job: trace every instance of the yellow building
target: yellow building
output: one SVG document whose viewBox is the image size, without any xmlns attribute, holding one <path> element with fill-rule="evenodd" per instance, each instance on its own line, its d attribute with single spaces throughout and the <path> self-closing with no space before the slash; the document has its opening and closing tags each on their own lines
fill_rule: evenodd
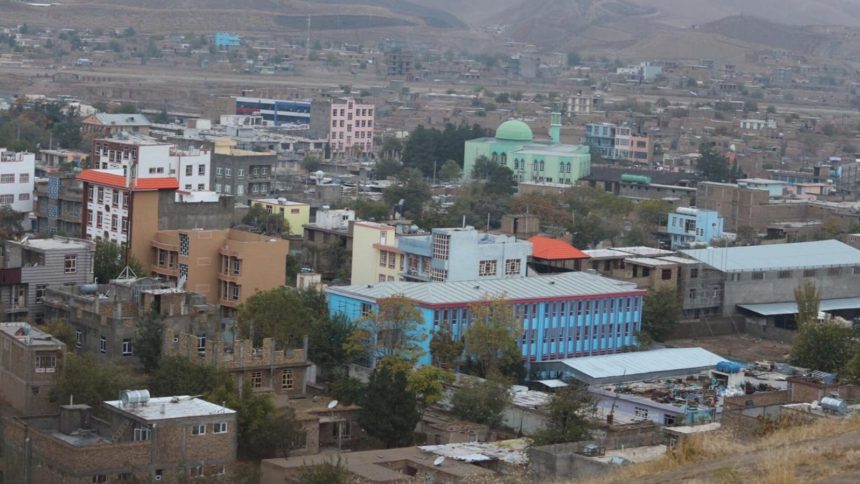
<svg viewBox="0 0 860 484">
<path fill-rule="evenodd" d="M 310 223 L 310 206 L 304 203 L 289 201 L 284 198 L 276 199 L 262 199 L 254 201 L 254 206 L 260 206 L 264 208 L 271 214 L 281 214 L 289 227 L 290 234 L 301 234 L 303 230 L 303 226 Z"/>
<path fill-rule="evenodd" d="M 351 284 L 370 284 L 388 281 L 398 281 L 402 270 L 403 254 L 397 247 L 394 226 L 364 221 L 355 221 L 353 227 L 353 236 Z"/>
</svg>

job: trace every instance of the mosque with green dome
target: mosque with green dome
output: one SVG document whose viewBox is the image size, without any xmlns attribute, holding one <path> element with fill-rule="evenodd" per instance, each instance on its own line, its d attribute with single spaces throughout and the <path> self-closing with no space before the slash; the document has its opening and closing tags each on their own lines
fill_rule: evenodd
<svg viewBox="0 0 860 484">
<path fill-rule="evenodd" d="M 510 168 L 518 182 L 558 183 L 572 185 L 578 180 L 590 174 L 591 160 L 589 147 L 584 145 L 569 145 L 560 143 L 561 114 L 555 105 L 550 130 L 550 138 L 548 142 L 535 141 L 531 128 L 524 122 L 517 120 L 509 120 L 503 123 L 497 128 L 495 136 L 470 140 L 465 143 L 464 175 L 467 179 L 471 176 L 476 160 L 483 157 Z"/>
</svg>

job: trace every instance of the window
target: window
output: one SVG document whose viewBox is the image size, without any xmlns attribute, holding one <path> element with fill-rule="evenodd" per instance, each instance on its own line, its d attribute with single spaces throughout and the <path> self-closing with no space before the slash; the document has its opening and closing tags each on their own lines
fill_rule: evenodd
<svg viewBox="0 0 860 484">
<path fill-rule="evenodd" d="M 817 273 L 818 272 L 814 269 L 806 269 L 805 271 L 804 269 L 803 276 L 806 277 L 816 277 Z"/>
<path fill-rule="evenodd" d="M 793 272 L 790 270 L 783 270 L 778 272 L 778 278 L 783 279 L 787 279 L 792 277 Z"/>
<path fill-rule="evenodd" d="M 494 260 L 479 261 L 479 276 L 482 277 L 495 276 L 497 273 L 497 262 Z"/>
<path fill-rule="evenodd" d="M 237 168 L 237 177 L 241 178 L 244 177 L 244 171 L 246 171 L 242 168 Z"/>
<path fill-rule="evenodd" d="M 10 205 L 14 203 L 15 199 L 14 195 L 0 195 L 0 204 L 5 205 Z"/>
<path fill-rule="evenodd" d="M 697 293 L 695 288 L 691 288 L 689 291 L 689 298 L 690 300 L 694 300 L 696 297 L 696 295 Z"/>
<path fill-rule="evenodd" d="M 4 174 L 0 175 L 0 183 L 4 184 L 8 184 L 15 183 L 15 175 L 13 174 Z"/>
<path fill-rule="evenodd" d="M 206 165 L 204 164 L 199 164 L 198 167 L 198 175 L 201 176 L 202 176 L 206 175 Z"/>
<path fill-rule="evenodd" d="M 122 217 L 121 222 L 121 230 L 124 235 L 128 232 L 128 220 L 126 217 Z"/>
<path fill-rule="evenodd" d="M 67 274 L 76 273 L 76 255 L 66 255 L 64 259 L 64 272 Z"/>
<path fill-rule="evenodd" d="M 634 407 L 635 415 L 636 417 L 646 419 L 648 418 L 648 409 L 643 407 Z"/>
<path fill-rule="evenodd" d="M 450 236 L 441 234 L 433 234 L 432 238 L 433 240 L 433 258 L 444 260 L 448 260 L 449 254 Z"/>
<path fill-rule="evenodd" d="M 103 214 L 102 212 L 98 212 L 96 216 L 96 227 L 98 228 L 102 228 L 103 222 Z"/>
<path fill-rule="evenodd" d="M 282 389 L 287 390 L 292 390 L 294 387 L 294 377 L 292 369 L 285 369 L 282 373 L 282 378 L 281 385 Z"/>
<path fill-rule="evenodd" d="M 122 344 L 122 355 L 125 356 L 132 356 L 133 354 L 133 344 L 131 339 L 123 339 Z"/>
<path fill-rule="evenodd" d="M 78 348 L 82 347 L 83 339 L 83 332 L 80 330 L 75 330 L 75 346 Z"/>
<path fill-rule="evenodd" d="M 118 215 L 114 214 L 111 217 L 111 229 L 115 232 L 119 230 L 119 220 Z"/>
<path fill-rule="evenodd" d="M 238 300 L 240 297 L 240 286 L 235 284 L 231 286 L 231 298 L 234 300 Z"/>
<path fill-rule="evenodd" d="M 56 354 L 36 354 L 36 373 L 54 373 L 56 370 Z"/>
<path fill-rule="evenodd" d="M 198 184 L 197 186 L 197 190 L 199 191 L 203 191 L 205 188 L 205 184 Z"/>
<path fill-rule="evenodd" d="M 380 267 L 386 267 L 387 265 L 387 261 L 388 253 L 384 251 L 380 251 L 379 259 L 379 263 Z"/>
<path fill-rule="evenodd" d="M 202 334 L 197 336 L 197 348 L 198 354 L 205 354 L 206 350 L 206 339 L 207 339 L 205 334 Z"/>
<path fill-rule="evenodd" d="M 107 340 L 105 336 L 100 336 L 99 345 L 99 349 L 100 353 L 106 353 L 107 345 Z"/>
<path fill-rule="evenodd" d="M 830 267 L 827 272 L 829 276 L 837 276 L 841 274 L 841 268 L 839 267 Z"/>
<path fill-rule="evenodd" d="M 232 176 L 232 169 L 230 168 L 225 168 L 224 171 L 225 176 Z"/>
<path fill-rule="evenodd" d="M 511 276 L 511 275 L 515 276 L 520 274 L 521 266 L 521 261 L 518 259 L 508 259 L 505 263 L 505 275 Z"/>
<path fill-rule="evenodd" d="M 753 272 L 751 275 L 751 279 L 754 280 L 764 280 L 764 272 L 759 272 Z"/>
<path fill-rule="evenodd" d="M 184 188 L 186 191 L 190 191 L 192 189 L 192 185 L 190 184 L 185 184 Z"/>
<path fill-rule="evenodd" d="M 107 483 L 107 476 L 104 474 L 97 474 L 92 476 L 91 482 L 94 484 L 98 484 Z"/>
<path fill-rule="evenodd" d="M 28 193 L 22 193 L 18 195 L 18 200 L 21 201 L 29 201 L 30 199 L 30 194 Z"/>
<path fill-rule="evenodd" d="M 190 244 L 188 235 L 180 233 L 179 238 L 180 242 L 179 253 L 180 256 L 189 256 Z"/>
<path fill-rule="evenodd" d="M 99 204 L 103 203 L 104 197 L 104 188 L 100 187 L 98 189 L 98 195 L 97 200 Z"/>
<path fill-rule="evenodd" d="M 238 185 L 236 190 L 236 194 L 240 196 L 244 195 L 245 191 L 245 189 L 244 185 L 240 185 L 242 184 Z"/>
<path fill-rule="evenodd" d="M 222 174 L 222 168 L 220 167 L 216 167 L 216 176 L 221 176 Z"/>
<path fill-rule="evenodd" d="M 351 429 L 350 426 L 350 422 L 346 421 L 342 421 L 340 422 L 336 422 L 332 427 L 332 437 L 336 439 L 351 439 L 350 433 Z"/>
<path fill-rule="evenodd" d="M 192 435 L 205 435 L 206 433 L 206 425 L 204 424 L 195 424 L 193 425 L 192 426 Z"/>
<path fill-rule="evenodd" d="M 696 279 L 698 276 L 698 268 L 694 268 L 690 270 L 690 278 L 692 279 Z"/>
<path fill-rule="evenodd" d="M 663 269 L 661 272 L 661 280 L 670 280 L 672 277 L 672 270 L 670 269 Z"/>
<path fill-rule="evenodd" d="M 185 175 L 188 176 L 192 176 L 193 174 L 193 165 L 187 165 L 185 168 Z"/>
<path fill-rule="evenodd" d="M 217 434 L 226 433 L 227 431 L 227 423 L 225 422 L 220 422 L 213 424 L 213 433 Z"/>
<path fill-rule="evenodd" d="M 216 183 L 215 186 L 215 192 L 220 193 L 221 193 L 221 185 L 220 183 Z"/>
<path fill-rule="evenodd" d="M 135 428 L 133 434 L 133 441 L 147 441 L 151 440 L 151 429 L 148 427 L 141 427 L 139 428 Z"/>
<path fill-rule="evenodd" d="M 35 286 L 35 303 L 40 304 L 44 302 L 44 299 L 47 285 L 41 284 Z"/>
<path fill-rule="evenodd" d="M 255 388 L 261 388 L 262 386 L 262 372 L 260 371 L 256 371 L 251 374 L 251 379 L 252 387 Z"/>
</svg>

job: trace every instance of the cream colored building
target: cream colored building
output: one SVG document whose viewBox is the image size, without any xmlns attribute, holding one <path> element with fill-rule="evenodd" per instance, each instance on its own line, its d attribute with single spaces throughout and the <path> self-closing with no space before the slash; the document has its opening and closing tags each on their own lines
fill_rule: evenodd
<svg viewBox="0 0 860 484">
<path fill-rule="evenodd" d="M 266 209 L 268 213 L 281 215 L 289 227 L 290 234 L 301 234 L 303 226 L 310 223 L 310 206 L 305 203 L 289 201 L 283 197 L 276 199 L 262 199 L 254 201 L 254 206 L 260 206 Z"/>
<path fill-rule="evenodd" d="M 370 284 L 388 281 L 399 281 L 402 269 L 403 253 L 398 249 L 394 226 L 364 221 L 355 221 L 353 227 L 352 268 L 351 284 Z"/>
</svg>

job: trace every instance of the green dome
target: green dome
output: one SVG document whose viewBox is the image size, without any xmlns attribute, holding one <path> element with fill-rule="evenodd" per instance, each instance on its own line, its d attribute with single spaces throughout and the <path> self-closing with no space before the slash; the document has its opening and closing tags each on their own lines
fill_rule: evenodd
<svg viewBox="0 0 860 484">
<path fill-rule="evenodd" d="M 531 142 L 533 139 L 533 134 L 531 128 L 524 122 L 517 120 L 508 120 L 500 125 L 497 129 L 494 137 L 499 140 L 526 142 Z"/>
</svg>

